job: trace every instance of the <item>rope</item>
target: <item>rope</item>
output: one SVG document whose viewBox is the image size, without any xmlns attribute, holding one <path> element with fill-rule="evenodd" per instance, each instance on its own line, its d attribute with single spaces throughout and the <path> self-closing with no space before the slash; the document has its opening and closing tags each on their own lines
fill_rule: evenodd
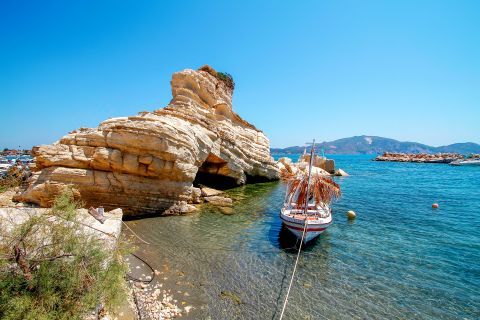
<svg viewBox="0 0 480 320">
<path fill-rule="evenodd" d="M 275 254 L 280 252 L 285 251 L 296 249 L 298 244 L 298 239 L 297 242 L 295 246 L 284 248 L 272 250 L 266 250 L 262 251 L 256 250 L 245 250 L 225 248 L 217 248 L 203 247 L 199 247 L 195 246 L 195 247 L 184 246 L 177 244 L 175 244 L 175 248 L 179 248 L 193 250 L 216 251 L 232 252 L 243 253 L 262 253 L 266 254 L 271 253 Z M 164 247 L 165 245 L 166 244 L 156 243 L 149 243 L 145 245 L 160 247 Z M 146 243 L 141 242 L 143 243 L 131 243 L 134 245 L 141 245 Z"/>
<path fill-rule="evenodd" d="M 126 223 L 122 220 L 123 225 L 127 227 L 134 236 L 138 238 L 141 242 L 148 245 L 152 244 L 148 242 L 143 239 L 134 232 Z"/>
<path fill-rule="evenodd" d="M 150 280 L 144 280 L 137 278 L 134 277 L 127 273 L 126 275 L 129 279 L 133 281 L 138 282 L 149 284 L 152 282 L 155 276 L 155 271 L 151 266 L 151 265 L 147 263 L 144 259 L 141 258 L 137 255 L 133 253 L 130 253 L 131 255 L 135 257 L 139 260 L 143 262 L 151 271 L 152 276 L 151 274 Z"/>
<path fill-rule="evenodd" d="M 279 319 L 281 320 L 283 317 L 286 307 L 288 300 L 288 299 L 293 282 L 297 267 L 301 251 L 301 249 L 306 231 L 307 225 L 307 219 L 305 219 L 304 224 L 304 228 L 302 233 L 302 237 L 300 243 L 299 249 L 298 250 L 297 255 L 289 285 L 284 302 L 282 309 L 281 314 Z"/>
<path fill-rule="evenodd" d="M 280 251 L 286 251 L 291 250 L 297 248 L 298 240 L 298 238 L 295 245 L 295 246 L 290 247 L 281 249 L 279 250 L 267 250 L 263 251 L 253 250 L 241 250 L 225 248 L 215 248 L 195 247 L 193 248 L 185 246 L 180 246 L 179 244 L 175 244 L 176 248 L 193 249 L 197 250 L 218 251 L 240 252 L 244 252 L 267 253 L 277 253 Z M 134 236 L 140 240 L 140 243 L 131 243 L 135 245 L 144 244 L 151 246 L 164 246 L 164 244 L 158 243 L 152 243 L 147 241 L 143 239 L 137 234 L 123 221 L 122 222 Z"/>
</svg>

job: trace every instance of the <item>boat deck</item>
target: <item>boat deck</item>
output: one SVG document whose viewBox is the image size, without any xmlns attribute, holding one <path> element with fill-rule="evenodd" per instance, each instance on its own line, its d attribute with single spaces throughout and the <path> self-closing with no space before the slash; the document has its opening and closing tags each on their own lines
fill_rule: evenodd
<svg viewBox="0 0 480 320">
<path fill-rule="evenodd" d="M 307 210 L 307 214 L 305 214 L 303 209 L 284 209 L 283 213 L 287 216 L 288 216 L 295 219 L 302 220 L 315 220 L 320 218 L 324 218 L 330 215 L 331 214 L 329 210 L 327 209 L 321 208 L 313 209 L 314 208 Z"/>
</svg>

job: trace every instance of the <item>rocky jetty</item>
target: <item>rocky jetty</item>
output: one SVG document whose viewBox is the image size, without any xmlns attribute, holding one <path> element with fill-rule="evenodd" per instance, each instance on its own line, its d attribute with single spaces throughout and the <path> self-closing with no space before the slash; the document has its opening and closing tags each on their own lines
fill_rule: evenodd
<svg viewBox="0 0 480 320">
<path fill-rule="evenodd" d="M 419 153 L 415 154 L 409 153 L 398 153 L 386 152 L 381 155 L 376 157 L 374 160 L 377 161 L 405 162 L 428 163 L 449 163 L 456 160 L 463 159 L 465 156 L 455 153 L 441 153 L 433 154 Z"/>
<path fill-rule="evenodd" d="M 186 69 L 173 75 L 171 82 L 173 98 L 167 107 L 150 112 L 142 112 L 134 116 L 108 119 L 95 128 L 81 128 L 69 133 L 54 144 L 34 147 L 32 151 L 35 158 L 36 170 L 31 178 L 29 187 L 15 198 L 20 201 L 35 203 L 41 206 L 49 206 L 54 198 L 66 184 L 73 186 L 76 196 L 88 206 L 103 206 L 107 209 L 121 207 L 126 215 L 160 213 L 167 212 L 173 214 L 185 213 L 194 209 L 189 203 L 200 203 L 201 190 L 194 185 L 239 185 L 251 181 L 279 179 L 279 170 L 270 154 L 269 141 L 263 132 L 257 129 L 234 112 L 232 108 L 233 80 L 207 66 L 197 70 Z"/>
</svg>

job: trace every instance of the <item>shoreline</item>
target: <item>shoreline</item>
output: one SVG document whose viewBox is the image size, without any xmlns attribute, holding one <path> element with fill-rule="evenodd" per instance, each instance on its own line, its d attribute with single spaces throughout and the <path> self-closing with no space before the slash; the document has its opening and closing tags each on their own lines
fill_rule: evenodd
<svg viewBox="0 0 480 320">
<path fill-rule="evenodd" d="M 194 307 L 181 300 L 177 293 L 181 290 L 177 282 L 167 281 L 165 274 L 168 270 L 168 265 L 156 266 L 152 271 L 150 276 L 146 270 L 146 262 L 136 257 L 135 253 L 131 253 L 124 256 L 124 261 L 128 266 L 129 270 L 125 277 L 125 283 L 127 295 L 122 304 L 112 310 L 104 310 L 99 313 L 102 307 L 98 310 L 85 310 L 84 320 L 107 319 L 116 319 L 120 320 L 154 318 L 169 319 L 187 315 Z M 104 213 L 110 222 L 102 224 L 89 215 L 87 208 L 78 208 L 77 213 L 82 216 L 85 223 L 85 228 L 99 234 L 100 240 L 113 238 L 113 242 L 117 243 L 121 237 L 125 237 L 133 234 L 129 228 L 121 228 L 124 223 L 122 211 L 118 209 Z M 19 187 L 12 187 L 0 193 L 0 220 L 15 224 L 22 223 L 26 216 L 46 213 L 51 208 L 43 208 L 33 205 L 17 202 L 13 199 Z M 141 255 L 146 250 L 139 247 L 136 253 Z M 135 223 L 133 220 L 128 223 Z M 189 296 L 188 292 L 185 297 Z"/>
</svg>

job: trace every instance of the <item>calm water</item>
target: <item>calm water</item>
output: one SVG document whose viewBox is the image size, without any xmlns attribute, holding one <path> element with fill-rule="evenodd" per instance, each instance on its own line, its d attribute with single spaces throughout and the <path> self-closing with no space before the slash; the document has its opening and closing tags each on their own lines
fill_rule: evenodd
<svg viewBox="0 0 480 320">
<path fill-rule="evenodd" d="M 334 224 L 311 245 L 302 254 L 286 313 L 285 319 L 478 319 L 480 315 L 480 167 L 456 167 L 439 164 L 421 164 L 372 162 L 370 156 L 335 156 L 337 164 L 352 176 L 337 179 L 342 188 L 343 196 L 334 206 Z M 204 207 L 201 213 L 190 216 L 150 218 L 127 222 L 130 226 L 154 246 L 140 246 L 139 251 L 157 268 L 162 270 L 167 285 L 174 287 L 175 298 L 195 307 L 187 319 L 278 319 L 295 258 L 295 252 L 283 249 L 292 245 L 288 232 L 282 229 L 278 214 L 284 195 L 284 185 L 279 182 L 242 186 L 229 191 L 229 195 L 236 200 L 232 215 L 227 215 L 215 208 Z M 357 218 L 353 223 L 346 220 L 345 212 L 351 209 L 357 211 Z M 440 209 L 430 209 L 433 202 L 439 203 Z"/>
</svg>

